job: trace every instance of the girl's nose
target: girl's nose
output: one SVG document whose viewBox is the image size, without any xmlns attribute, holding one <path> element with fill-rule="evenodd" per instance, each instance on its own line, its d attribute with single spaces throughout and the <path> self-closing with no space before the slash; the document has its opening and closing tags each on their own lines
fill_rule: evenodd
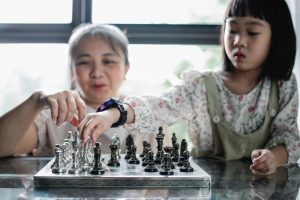
<svg viewBox="0 0 300 200">
<path fill-rule="evenodd" d="M 234 42 L 234 46 L 236 47 L 243 48 L 241 47 L 246 47 L 247 42 L 246 41 L 246 37 L 241 34 L 237 34 L 239 35 L 236 35 Z"/>
</svg>

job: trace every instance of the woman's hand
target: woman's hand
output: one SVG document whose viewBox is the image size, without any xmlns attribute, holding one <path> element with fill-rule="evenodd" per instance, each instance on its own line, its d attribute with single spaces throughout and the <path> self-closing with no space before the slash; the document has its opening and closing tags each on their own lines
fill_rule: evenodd
<svg viewBox="0 0 300 200">
<path fill-rule="evenodd" d="M 81 134 L 81 138 L 83 143 L 85 143 L 89 135 L 94 143 L 97 139 L 99 137 L 107 130 L 112 127 L 110 126 L 117 121 L 119 121 L 118 120 L 120 116 L 120 111 L 115 108 L 110 108 L 110 109 L 100 112 L 87 114 L 85 118 L 80 124 L 78 128 Z"/>
<path fill-rule="evenodd" d="M 251 158 L 253 164 L 250 167 L 251 170 L 253 174 L 258 175 L 266 175 L 275 173 L 277 166 L 277 162 L 275 157 L 272 151 L 267 149 L 257 149 L 252 151 Z"/>
<path fill-rule="evenodd" d="M 65 91 L 58 92 L 53 94 L 47 95 L 40 92 L 40 97 L 38 101 L 39 106 L 43 108 L 50 108 L 51 112 L 51 116 L 54 122 L 56 122 L 57 126 L 58 126 L 65 122 L 71 122 L 72 120 L 74 126 L 78 126 L 79 122 L 80 122 L 84 119 L 85 115 L 86 104 L 85 103 L 82 99 L 78 93 L 79 92 L 68 90 L 63 90 Z"/>
</svg>

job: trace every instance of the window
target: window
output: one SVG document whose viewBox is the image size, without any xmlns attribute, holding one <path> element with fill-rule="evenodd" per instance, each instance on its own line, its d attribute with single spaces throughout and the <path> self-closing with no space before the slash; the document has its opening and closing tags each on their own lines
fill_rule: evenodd
<svg viewBox="0 0 300 200">
<path fill-rule="evenodd" d="M 44 1 L 36 0 L 10 0 L 8 1 L 1 1 L 0 12 L 0 23 L 70 23 L 72 19 L 72 0 L 42 0 Z"/>
</svg>

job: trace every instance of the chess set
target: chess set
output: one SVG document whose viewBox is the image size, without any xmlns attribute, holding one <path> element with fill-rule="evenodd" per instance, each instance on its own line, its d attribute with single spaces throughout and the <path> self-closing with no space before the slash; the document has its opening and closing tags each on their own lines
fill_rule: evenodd
<svg viewBox="0 0 300 200">
<path fill-rule="evenodd" d="M 163 146 L 163 142 L 164 136 L 161 126 L 156 136 L 157 144 L 157 150 L 155 155 L 150 145 L 147 141 L 143 141 L 143 151 L 140 155 L 136 153 L 136 146 L 131 135 L 126 138 L 126 143 L 127 149 L 126 154 L 120 154 L 120 138 L 115 134 L 109 147 L 112 153 L 101 155 L 101 145 L 98 141 L 93 148 L 90 137 L 83 146 L 78 132 L 70 132 L 68 137 L 63 144 L 57 144 L 55 150 L 55 157 L 34 176 L 34 183 L 35 187 L 127 187 L 147 187 L 151 188 L 156 187 L 186 187 L 209 188 L 211 184 L 211 177 L 199 166 L 190 158 L 190 154 L 187 148 L 186 140 L 182 139 L 181 144 L 177 144 L 177 139 L 174 132 L 172 138 L 172 146 Z"/>
</svg>

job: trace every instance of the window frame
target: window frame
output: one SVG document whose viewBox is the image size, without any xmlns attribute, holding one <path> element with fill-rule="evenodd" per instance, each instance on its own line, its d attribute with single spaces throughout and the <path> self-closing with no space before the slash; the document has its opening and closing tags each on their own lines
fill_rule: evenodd
<svg viewBox="0 0 300 200">
<path fill-rule="evenodd" d="M 0 23 L 0 43 L 67 43 L 72 30 L 81 23 L 92 23 L 92 0 L 73 0 L 72 11 L 72 22 L 64 24 L 34 24 L 26 23 L 22 24 L 14 23 Z M 122 29 L 126 30 L 129 41 L 132 44 L 196 44 L 219 45 L 219 39 L 220 25 L 190 25 L 174 24 L 170 25 L 166 24 L 114 24 Z"/>
</svg>

